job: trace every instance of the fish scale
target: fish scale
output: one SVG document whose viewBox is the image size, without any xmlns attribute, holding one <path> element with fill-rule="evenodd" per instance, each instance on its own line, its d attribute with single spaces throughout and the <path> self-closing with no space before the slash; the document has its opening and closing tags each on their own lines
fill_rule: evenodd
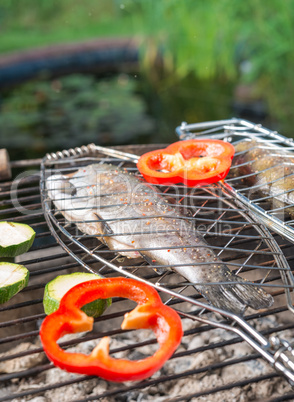
<svg viewBox="0 0 294 402">
<path fill-rule="evenodd" d="M 194 225 L 181 214 L 176 207 L 172 207 L 154 188 L 137 177 L 109 164 L 93 164 L 79 170 L 73 174 L 67 175 L 53 175 L 48 178 L 46 184 L 49 196 L 68 221 L 82 221 L 76 225 L 84 233 L 92 235 L 100 235 L 99 239 L 103 241 L 110 249 L 130 258 L 143 256 L 149 264 L 172 269 L 188 280 L 207 301 L 216 307 L 238 314 L 242 314 L 247 306 L 257 309 L 269 307 L 273 302 L 272 297 L 261 289 L 257 289 L 254 285 L 247 284 L 245 280 L 231 272 L 229 268 L 220 260 L 199 232 L 195 229 Z"/>
</svg>

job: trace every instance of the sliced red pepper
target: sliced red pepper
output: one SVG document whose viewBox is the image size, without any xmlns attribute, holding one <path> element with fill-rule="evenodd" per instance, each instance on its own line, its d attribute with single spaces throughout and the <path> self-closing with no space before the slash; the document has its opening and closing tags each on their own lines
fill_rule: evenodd
<svg viewBox="0 0 294 402">
<path fill-rule="evenodd" d="M 180 317 L 174 310 L 163 304 L 156 290 L 150 286 L 139 281 L 119 277 L 106 279 L 93 280 L 76 285 L 65 294 L 60 303 L 59 309 L 45 318 L 40 329 L 40 335 L 44 350 L 51 361 L 57 366 L 70 372 L 99 376 L 107 380 L 119 382 L 144 379 L 152 375 L 163 366 L 165 362 L 173 353 L 181 341 L 183 332 Z M 153 355 L 142 360 L 132 361 L 124 359 L 116 359 L 109 356 L 109 338 L 105 336 L 89 355 L 78 353 L 70 353 L 60 348 L 56 341 L 65 334 L 92 330 L 93 318 L 88 316 L 81 310 L 82 306 L 96 299 L 112 298 L 116 296 L 130 299 L 138 303 L 137 307 L 125 316 L 122 325 L 122 329 L 150 329 L 154 331 L 160 347 Z"/>
<path fill-rule="evenodd" d="M 191 140 L 179 141 L 172 144 L 166 148 L 153 151 L 146 153 L 140 157 L 137 166 L 146 181 L 156 184 L 163 184 L 182 183 L 190 187 L 199 186 L 214 183 L 225 178 L 229 171 L 235 150 L 232 144 L 220 140 L 204 139 L 193 139 Z"/>
</svg>

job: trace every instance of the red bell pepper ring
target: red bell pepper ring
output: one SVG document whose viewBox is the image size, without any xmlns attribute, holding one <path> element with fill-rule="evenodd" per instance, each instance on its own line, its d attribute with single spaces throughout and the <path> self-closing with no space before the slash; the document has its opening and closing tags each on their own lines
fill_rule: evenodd
<svg viewBox="0 0 294 402">
<path fill-rule="evenodd" d="M 163 304 L 156 290 L 144 283 L 135 280 L 118 277 L 84 282 L 73 287 L 63 296 L 58 310 L 45 318 L 40 329 L 40 335 L 44 350 L 50 360 L 57 366 L 70 372 L 99 376 L 110 381 L 121 382 L 133 380 L 142 380 L 152 375 L 161 368 L 167 359 L 169 359 L 180 343 L 183 334 L 180 316 L 174 310 Z M 96 299 L 110 298 L 115 296 L 128 298 L 138 303 L 137 307 L 129 313 L 125 314 L 121 329 L 150 329 L 154 331 L 160 347 L 153 355 L 142 360 L 134 361 L 123 359 L 116 359 L 109 356 L 109 338 L 105 336 L 89 355 L 66 352 L 57 344 L 57 340 L 65 334 L 92 330 L 93 324 L 93 318 L 88 316 L 81 310 L 82 306 Z"/>
<path fill-rule="evenodd" d="M 166 148 L 153 151 L 146 153 L 140 157 L 137 166 L 139 170 L 147 182 L 158 184 L 169 184 L 182 183 L 190 187 L 200 186 L 217 182 L 225 178 L 229 171 L 235 150 L 232 144 L 220 140 L 206 139 L 193 139 L 191 140 L 179 141 L 170 145 Z"/>
</svg>

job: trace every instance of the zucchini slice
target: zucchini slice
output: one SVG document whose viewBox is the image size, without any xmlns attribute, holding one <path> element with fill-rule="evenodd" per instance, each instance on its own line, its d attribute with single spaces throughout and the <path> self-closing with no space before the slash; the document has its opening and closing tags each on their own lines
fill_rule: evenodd
<svg viewBox="0 0 294 402">
<path fill-rule="evenodd" d="M 32 245 L 35 237 L 35 231 L 29 226 L 25 224 L 3 221 L 0 224 L 0 258 L 5 257 L 14 257 L 24 253 L 28 251 Z"/>
<path fill-rule="evenodd" d="M 71 274 L 57 276 L 54 280 L 50 281 L 45 287 L 43 302 L 44 310 L 47 315 L 52 313 L 58 309 L 60 301 L 62 298 L 71 288 L 80 283 L 95 279 L 99 279 L 102 277 L 96 274 L 76 272 Z M 98 299 L 91 302 L 82 307 L 82 309 L 88 316 L 95 317 L 102 315 L 106 308 L 111 305 L 111 299 L 109 298 L 107 299 Z"/>
<path fill-rule="evenodd" d="M 0 262 L 0 304 L 5 303 L 26 286 L 27 286 L 29 278 L 29 270 L 22 265 L 11 263 L 4 262 Z"/>
</svg>

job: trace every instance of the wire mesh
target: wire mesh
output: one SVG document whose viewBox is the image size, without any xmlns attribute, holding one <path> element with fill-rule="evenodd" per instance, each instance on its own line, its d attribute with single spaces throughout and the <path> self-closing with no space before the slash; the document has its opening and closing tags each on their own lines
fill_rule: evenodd
<svg viewBox="0 0 294 402">
<path fill-rule="evenodd" d="M 136 237 L 155 236 L 154 232 L 146 230 L 145 225 L 143 231 L 131 231 L 131 225 L 138 229 L 137 221 L 140 220 L 147 226 L 154 220 L 161 219 L 160 215 L 154 214 L 154 209 L 147 210 L 146 205 L 163 203 L 163 212 L 171 211 L 170 219 L 174 221 L 186 220 L 191 223 L 207 242 L 213 256 L 226 264 L 230 271 L 246 278 L 248 284 L 264 289 L 275 297 L 281 290 L 285 293 L 289 310 L 293 310 L 291 298 L 293 287 L 293 277 L 285 256 L 268 230 L 262 224 L 251 217 L 247 208 L 230 194 L 221 184 L 192 189 L 185 186 L 161 186 L 155 191 L 149 187 L 144 204 L 137 202 L 140 213 L 115 215 L 109 212 L 129 207 L 131 202 L 126 199 L 126 187 L 122 182 L 111 191 L 118 175 L 134 174 L 140 184 L 140 178 L 134 164 L 118 158 L 101 156 L 93 144 L 75 151 L 69 150 L 47 156 L 42 164 L 41 181 L 41 191 L 46 220 L 55 238 L 70 255 L 88 271 L 106 276 L 123 275 L 149 283 L 160 292 L 165 303 L 173 305 L 183 317 L 234 332 L 245 340 L 277 369 L 283 372 L 291 382 L 294 378 L 293 372 L 294 364 L 283 352 L 277 357 L 275 349 L 281 347 L 260 333 L 243 318 L 231 311 L 209 304 L 202 299 L 202 295 L 195 291 L 195 286 L 204 285 L 210 286 L 233 285 L 235 283 L 211 279 L 203 284 L 187 280 L 176 272 L 184 266 L 186 270 L 193 269 L 195 262 L 182 261 L 183 253 L 171 266 L 151 257 L 167 251 L 185 251 L 189 248 L 202 247 L 201 243 L 174 244 L 169 242 L 169 234 L 165 232 L 165 243 L 160 242 L 161 238 L 157 236 L 151 247 L 149 242 L 139 242 L 140 247 L 136 247 Z M 97 174 L 88 181 L 88 173 L 93 167 L 93 162 L 98 169 L 105 169 L 106 163 L 115 166 L 115 174 L 107 172 L 107 184 L 101 193 L 97 191 Z M 103 231 L 90 233 L 89 227 L 96 221 L 103 225 Z M 197 262 L 199 268 L 211 266 L 211 261 L 209 257 Z M 133 245 L 120 242 L 121 237 L 131 236 Z M 120 224 L 120 231 L 113 231 L 113 221 Z M 106 247 L 114 238 L 117 242 L 116 247 Z M 96 220 L 89 212 L 96 212 Z M 182 214 L 177 213 L 177 209 L 184 210 Z M 80 219 L 74 214 L 80 212 Z M 89 203 L 89 193 L 93 197 Z M 142 213 L 142 204 L 146 213 Z M 222 321 L 222 317 L 231 321 Z M 104 207 L 108 212 L 103 213 Z M 87 178 L 85 182 L 84 172 Z"/>
<path fill-rule="evenodd" d="M 294 159 L 293 154 L 294 144 L 292 138 L 287 138 L 262 126 L 245 120 L 232 118 L 234 119 L 191 124 L 184 123 L 176 129 L 180 139 L 209 137 L 224 140 L 234 144 L 236 151 L 230 172 L 224 184 L 231 195 L 240 201 L 263 223 L 290 241 L 294 242 L 294 200 L 293 196 L 294 180 Z"/>
</svg>

